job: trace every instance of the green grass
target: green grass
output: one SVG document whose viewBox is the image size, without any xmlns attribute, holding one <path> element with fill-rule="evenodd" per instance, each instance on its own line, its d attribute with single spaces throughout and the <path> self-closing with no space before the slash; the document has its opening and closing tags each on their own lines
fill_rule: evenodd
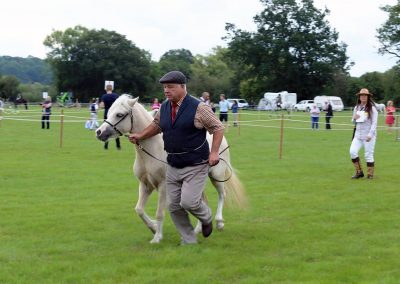
<svg viewBox="0 0 400 284">
<path fill-rule="evenodd" d="M 308 114 L 298 113 L 290 118 L 305 122 L 285 121 L 284 137 L 282 159 L 279 159 L 280 122 L 268 113 L 249 112 L 241 114 L 241 120 L 271 120 L 246 123 L 265 127 L 241 126 L 239 134 L 236 128 L 230 127 L 226 135 L 231 146 L 232 161 L 246 188 L 250 205 L 248 210 L 242 211 L 232 208 L 225 208 L 224 215 L 226 223 L 224 231 L 213 233 L 209 239 L 200 238 L 200 245 L 179 247 L 179 236 L 168 215 L 164 227 L 164 239 L 160 245 L 149 245 L 152 235 L 132 209 L 137 201 L 137 182 L 132 173 L 134 150 L 127 140 L 122 141 L 122 151 L 117 151 L 112 141 L 108 151 L 104 151 L 100 142 L 96 141 L 93 131 L 85 130 L 82 123 L 65 123 L 63 147 L 59 146 L 59 124 L 55 115 L 50 130 L 41 130 L 38 122 L 7 120 L 0 121 L 0 283 L 292 283 L 398 283 L 400 279 L 400 226 L 397 221 L 400 211 L 400 200 L 398 172 L 400 142 L 395 142 L 394 135 L 380 129 L 375 149 L 376 171 L 374 180 L 350 180 L 353 170 L 348 153 L 351 135 L 350 125 L 333 125 L 333 131 L 320 130 L 311 132 Z M 349 112 L 335 113 L 332 123 L 349 124 Z M 215 212 L 217 195 L 209 183 L 206 190 L 211 204 Z M 154 216 L 157 195 L 153 195 L 147 207 L 148 214 Z M 88 111 L 67 109 L 66 114 L 88 118 Z M 5 114 L 17 118 L 28 113 Z M 383 125 L 384 120 L 381 116 L 379 123 Z"/>
</svg>

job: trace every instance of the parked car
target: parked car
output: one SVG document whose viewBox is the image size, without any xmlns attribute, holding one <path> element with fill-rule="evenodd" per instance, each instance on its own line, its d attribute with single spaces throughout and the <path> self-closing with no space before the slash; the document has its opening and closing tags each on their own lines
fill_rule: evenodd
<svg viewBox="0 0 400 284">
<path fill-rule="evenodd" d="M 237 101 L 238 105 L 239 108 L 246 109 L 250 106 L 249 105 L 247 101 L 244 99 L 234 98 L 232 99 L 227 99 L 227 100 L 229 104 L 229 109 L 231 109 L 234 101 Z"/>
<path fill-rule="evenodd" d="M 294 105 L 294 110 L 297 111 L 305 111 L 309 112 L 314 104 L 314 100 L 303 100 L 298 103 Z"/>
</svg>

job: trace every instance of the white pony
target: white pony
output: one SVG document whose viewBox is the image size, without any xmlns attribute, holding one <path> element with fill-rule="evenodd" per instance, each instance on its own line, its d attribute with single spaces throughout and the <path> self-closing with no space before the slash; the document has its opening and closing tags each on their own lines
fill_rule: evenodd
<svg viewBox="0 0 400 284">
<path fill-rule="evenodd" d="M 376 103 L 375 105 L 378 112 L 384 112 L 385 110 L 385 106 L 386 108 L 385 104 L 381 103 Z"/>
<path fill-rule="evenodd" d="M 164 218 L 164 210 L 166 206 L 166 187 L 165 183 L 166 159 L 167 154 L 164 150 L 164 145 L 161 133 L 148 139 L 140 141 L 140 145 L 135 145 L 136 154 L 134 165 L 134 173 L 139 181 L 139 197 L 135 209 L 138 214 L 146 225 L 154 234 L 151 243 L 159 243 L 163 237 L 162 231 Z M 127 133 L 133 133 L 140 132 L 152 122 L 153 118 L 151 114 L 138 102 L 138 98 L 133 98 L 128 95 L 121 95 L 113 104 L 109 110 L 107 119 L 96 131 L 97 138 L 102 141 L 107 141 L 112 138 L 115 138 Z M 210 179 L 218 193 L 218 205 L 215 217 L 217 229 L 222 230 L 224 226 L 224 221 L 222 213 L 225 199 L 225 194 L 228 199 L 240 207 L 245 207 L 247 202 L 243 186 L 242 185 L 230 163 L 230 156 L 227 142 L 224 136 L 220 149 L 220 156 L 221 160 L 218 165 L 210 168 Z M 158 190 L 158 204 L 156 212 L 156 220 L 152 220 L 145 212 L 145 206 L 149 197 L 154 190 Z M 196 233 L 201 232 L 201 223 L 197 222 Z M 211 147 L 212 136 L 207 134 L 207 139 Z"/>
</svg>

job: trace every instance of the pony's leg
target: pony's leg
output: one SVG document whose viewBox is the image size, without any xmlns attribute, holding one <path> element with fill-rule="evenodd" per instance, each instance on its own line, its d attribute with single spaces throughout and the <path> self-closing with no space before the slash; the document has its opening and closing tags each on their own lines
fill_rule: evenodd
<svg viewBox="0 0 400 284">
<path fill-rule="evenodd" d="M 212 180 L 211 180 L 213 185 L 216 189 L 218 194 L 218 203 L 217 210 L 215 216 L 216 225 L 217 229 L 221 231 L 224 227 L 223 210 L 225 198 L 225 189 L 224 182 L 219 182 Z M 196 235 L 202 231 L 202 225 L 200 221 L 198 221 L 195 230 Z M 212 171 L 210 175 L 214 176 Z M 223 178 L 222 176 L 221 179 Z"/>
<path fill-rule="evenodd" d="M 165 215 L 166 197 L 166 186 L 164 181 L 159 187 L 158 200 L 158 204 L 156 214 L 156 231 L 154 236 L 150 243 L 158 243 L 162 240 L 163 236 L 163 231 L 162 233 L 163 227 L 163 223 Z"/>
<path fill-rule="evenodd" d="M 152 191 L 148 190 L 148 188 L 141 182 L 140 181 L 139 188 L 139 196 L 138 201 L 135 208 L 136 213 L 138 214 L 149 229 L 154 233 L 156 233 L 157 227 L 154 221 L 150 219 L 150 217 L 145 213 L 144 209 L 148 199 L 151 194 Z"/>
<path fill-rule="evenodd" d="M 219 182 L 212 180 L 212 183 L 216 189 L 218 193 L 218 204 L 216 214 L 215 216 L 216 226 L 218 230 L 223 230 L 224 226 L 223 214 L 223 210 L 225 198 L 225 189 L 224 182 Z"/>
</svg>

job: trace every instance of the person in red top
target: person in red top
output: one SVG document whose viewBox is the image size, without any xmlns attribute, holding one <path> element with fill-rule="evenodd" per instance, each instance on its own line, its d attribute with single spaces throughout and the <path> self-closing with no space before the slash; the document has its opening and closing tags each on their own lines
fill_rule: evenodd
<svg viewBox="0 0 400 284">
<path fill-rule="evenodd" d="M 385 108 L 386 118 L 386 122 L 385 120 L 387 127 L 388 125 L 388 130 L 389 134 L 391 132 L 391 128 L 393 125 L 395 121 L 395 113 L 396 109 L 393 105 L 393 101 L 388 101 L 387 103 L 387 107 Z"/>
</svg>

